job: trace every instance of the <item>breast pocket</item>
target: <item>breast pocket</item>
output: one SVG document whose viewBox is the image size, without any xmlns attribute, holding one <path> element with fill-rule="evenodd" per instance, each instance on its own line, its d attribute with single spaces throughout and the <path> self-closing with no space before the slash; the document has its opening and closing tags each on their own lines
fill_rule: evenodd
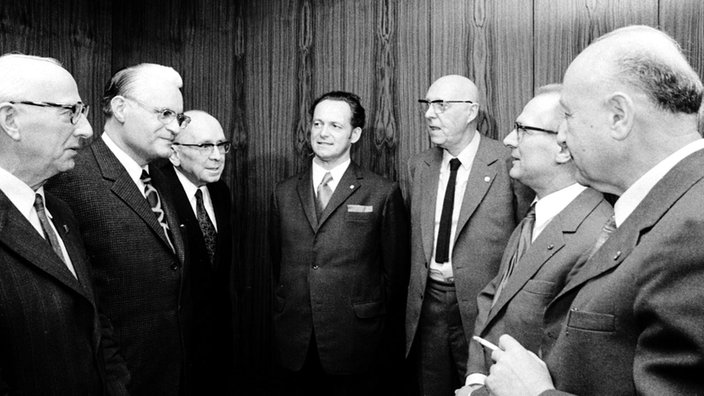
<svg viewBox="0 0 704 396">
<path fill-rule="evenodd" d="M 374 218 L 374 213 L 372 212 L 351 212 L 349 211 L 345 213 L 345 220 L 349 222 L 369 222 L 373 220 Z"/>
<path fill-rule="evenodd" d="M 566 327 L 581 330 L 600 332 L 611 332 L 615 331 L 615 316 L 611 314 L 606 314 L 604 313 L 581 311 L 574 308 L 570 310 Z"/>
</svg>

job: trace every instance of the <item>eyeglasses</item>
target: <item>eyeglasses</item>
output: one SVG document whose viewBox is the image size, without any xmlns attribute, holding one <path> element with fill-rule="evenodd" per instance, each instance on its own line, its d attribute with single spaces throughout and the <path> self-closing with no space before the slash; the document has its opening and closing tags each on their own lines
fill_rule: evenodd
<svg viewBox="0 0 704 396">
<path fill-rule="evenodd" d="M 524 136 L 529 130 L 534 131 L 538 131 L 557 135 L 558 133 L 557 131 L 549 130 L 541 128 L 523 125 L 517 122 L 514 123 L 514 128 L 517 132 L 517 134 L 518 140 L 522 140 Z"/>
<path fill-rule="evenodd" d="M 178 113 L 173 110 L 166 108 L 155 108 L 147 105 L 139 100 L 132 97 L 126 96 L 122 96 L 133 101 L 143 108 L 152 111 L 157 114 L 157 117 L 159 121 L 166 125 L 170 124 L 173 120 L 177 120 L 178 125 L 182 129 L 186 128 L 190 122 L 191 118 L 183 113 Z"/>
<path fill-rule="evenodd" d="M 225 154 L 229 152 L 231 148 L 231 142 L 226 141 L 215 144 L 215 143 L 190 144 L 173 142 L 172 144 L 175 145 L 195 148 L 200 154 L 211 154 L 216 147 L 220 154 Z"/>
<path fill-rule="evenodd" d="M 48 107 L 65 109 L 70 111 L 70 120 L 71 124 L 76 125 L 81 116 L 82 115 L 87 116 L 89 109 L 89 105 L 85 104 L 80 101 L 73 105 L 52 103 L 53 102 L 44 102 L 22 101 L 11 101 L 8 103 L 15 104 L 21 104 L 34 106 L 41 107 Z"/>
<path fill-rule="evenodd" d="M 418 103 L 421 104 L 421 108 L 423 112 L 427 112 L 428 107 L 432 105 L 433 110 L 436 114 L 440 114 L 444 112 L 449 108 L 448 103 L 474 103 L 473 101 L 445 100 L 436 100 L 418 99 Z"/>
</svg>

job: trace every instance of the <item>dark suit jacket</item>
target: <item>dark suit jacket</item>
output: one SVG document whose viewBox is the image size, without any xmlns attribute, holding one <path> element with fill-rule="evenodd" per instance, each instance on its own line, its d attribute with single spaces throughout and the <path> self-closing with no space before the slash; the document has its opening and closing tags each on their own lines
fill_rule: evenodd
<svg viewBox="0 0 704 396">
<path fill-rule="evenodd" d="M 66 247 L 77 275 L 78 281 L 53 250 L 4 194 L 0 191 L 0 395 L 79 395 L 124 394 L 128 376 L 124 362 L 115 352 L 109 330 L 102 331 L 91 284 L 87 259 L 78 231 L 78 225 L 66 204 L 46 193 L 46 204 L 53 217 L 53 222 Z"/>
<path fill-rule="evenodd" d="M 612 207 L 598 191 L 587 188 L 550 221 L 516 265 L 496 304 L 492 307 L 494 295 L 508 264 L 516 249 L 521 230 L 517 228 L 512 234 L 504 253 L 498 274 L 482 291 L 477 298 L 478 312 L 474 333 L 496 344 L 501 334 L 509 334 L 530 350 L 538 354 L 543 332 L 543 317 L 546 306 L 564 286 L 570 273 L 583 265 L 595 243 L 603 226 L 613 214 Z M 470 341 L 467 374 L 480 373 L 488 375 L 488 369 L 493 363 L 490 350 L 484 350 L 478 342 Z"/>
<path fill-rule="evenodd" d="M 465 335 L 469 341 L 473 334 L 476 311 L 476 297 L 485 285 L 496 275 L 504 249 L 511 233 L 528 209 L 533 195 L 524 185 L 512 181 L 508 174 L 512 164 L 509 150 L 495 140 L 482 136 L 470 173 L 460 211 L 452 256 L 454 280 Z M 438 183 L 443 153 L 442 149 L 434 147 L 411 158 L 408 165 L 410 186 L 408 190 L 411 213 L 411 271 L 406 310 L 406 355 L 410 352 L 418 324 L 434 245 L 434 223 Z"/>
<path fill-rule="evenodd" d="M 329 374 L 349 374 L 365 372 L 374 368 L 392 352 L 402 360 L 402 315 L 406 281 L 408 243 L 406 213 L 398 185 L 363 169 L 352 162 L 337 186 L 318 223 L 310 169 L 278 184 L 273 195 L 272 221 L 270 226 L 274 269 L 275 301 L 274 325 L 276 342 L 283 367 L 295 371 L 302 369 L 314 331 L 322 368 Z"/>
<path fill-rule="evenodd" d="M 544 339 L 543 356 L 557 389 L 581 395 L 704 395 L 704 259 L 704 210 L 704 151 L 699 151 L 686 158 L 673 168 L 652 190 L 602 247 L 568 283 L 546 310 L 546 335 Z"/>
<path fill-rule="evenodd" d="M 150 206 L 124 168 L 100 138 L 84 149 L 77 156 L 74 170 L 61 174 L 51 181 L 50 188 L 70 205 L 77 218 L 91 263 L 95 289 L 100 302 L 101 311 L 111 320 L 120 349 L 133 378 L 129 390 L 133 394 L 178 394 L 186 361 L 189 357 L 186 330 L 191 327 L 191 299 L 186 289 L 187 267 L 183 267 L 185 250 L 177 216 L 167 194 L 159 194 L 168 220 L 177 254 L 174 254 Z M 163 184 L 163 174 L 151 166 L 150 174 L 157 189 Z"/>
<path fill-rule="evenodd" d="M 188 250 L 187 256 L 191 275 L 190 280 L 194 311 L 193 345 L 193 389 L 202 394 L 225 394 L 228 390 L 228 382 L 232 379 L 233 371 L 232 294 L 233 285 L 231 276 L 233 243 L 232 234 L 230 194 L 229 189 L 223 180 L 207 185 L 214 209 L 218 230 L 214 264 L 210 262 L 201 230 L 188 198 L 171 163 L 166 161 L 158 165 L 165 177 L 166 184 L 164 192 L 172 198 L 176 212 L 187 230 Z"/>
</svg>

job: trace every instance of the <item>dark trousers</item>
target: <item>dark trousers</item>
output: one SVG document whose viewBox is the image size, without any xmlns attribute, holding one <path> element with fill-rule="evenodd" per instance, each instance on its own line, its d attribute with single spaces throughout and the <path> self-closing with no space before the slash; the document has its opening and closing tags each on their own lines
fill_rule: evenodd
<svg viewBox="0 0 704 396">
<path fill-rule="evenodd" d="M 382 388 L 382 376 L 378 369 L 373 369 L 367 372 L 347 375 L 335 375 L 326 373 L 321 365 L 314 336 L 312 337 L 303 368 L 299 371 L 294 372 L 286 369 L 282 369 L 281 375 L 280 391 L 287 396 L 352 396 L 381 395 L 385 394 Z"/>
<path fill-rule="evenodd" d="M 455 390 L 464 384 L 468 354 L 468 346 L 462 323 L 454 285 L 428 279 L 425 296 L 420 317 L 416 350 L 419 385 L 421 396 L 453 396 Z"/>
</svg>

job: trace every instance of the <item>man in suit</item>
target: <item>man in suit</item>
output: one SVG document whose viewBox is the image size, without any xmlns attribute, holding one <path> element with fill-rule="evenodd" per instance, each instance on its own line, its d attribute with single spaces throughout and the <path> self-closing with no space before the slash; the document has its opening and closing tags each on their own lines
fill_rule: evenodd
<svg viewBox="0 0 704 396">
<path fill-rule="evenodd" d="M 421 395 L 444 396 L 450 394 L 463 383 L 466 370 L 468 339 L 473 335 L 477 294 L 496 275 L 509 236 L 527 210 L 530 201 L 524 186 L 515 186 L 509 176 L 510 160 L 509 150 L 496 141 L 480 135 L 476 129 L 479 108 L 477 87 L 466 77 L 451 75 L 440 78 L 431 85 L 422 102 L 430 139 L 435 146 L 411 158 L 408 165 L 410 185 L 408 189 L 411 213 L 411 269 L 406 312 L 406 353 L 417 366 Z"/>
<path fill-rule="evenodd" d="M 547 305 L 569 280 L 569 275 L 585 262 L 603 226 L 613 213 L 611 206 L 598 191 L 582 186 L 576 182 L 576 168 L 567 149 L 558 144 L 556 135 L 563 118 L 559 103 L 560 85 L 554 84 L 539 89 L 535 97 L 528 102 L 517 119 L 513 130 L 504 140 L 504 144 L 512 149 L 513 165 L 509 175 L 532 189 L 537 194 L 532 209 L 512 234 L 503 256 L 499 273 L 482 291 L 477 298 L 478 313 L 474 333 L 495 344 L 501 334 L 510 334 L 533 352 L 538 353 L 543 334 L 543 314 Z M 466 385 L 456 395 L 465 395 L 482 386 L 491 364 L 491 350 L 483 350 L 479 342 L 470 342 Z"/>
<path fill-rule="evenodd" d="M 499 346 L 503 349 L 492 353 L 495 363 L 486 380 L 486 387 L 496 395 L 572 394 L 587 395 L 695 395 L 704 392 L 704 303 L 704 243 L 704 213 L 701 209 L 704 196 L 704 142 L 697 130 L 697 115 L 702 99 L 703 85 L 674 40 L 661 31 L 645 26 L 631 26 L 616 30 L 598 39 L 575 58 L 566 71 L 560 101 L 566 116 L 566 126 L 559 131 L 558 140 L 567 145 L 578 168 L 578 180 L 593 187 L 620 196 L 614 207 L 614 223 L 617 228 L 547 307 L 541 361 L 508 335 L 500 337 Z"/>
<path fill-rule="evenodd" d="M 358 96 L 347 92 L 330 92 L 316 99 L 311 109 L 312 122 L 310 142 L 315 155 L 310 168 L 276 185 L 272 202 L 271 241 L 275 295 L 274 330 L 280 364 L 287 374 L 285 385 L 289 395 L 384 395 L 384 388 L 402 361 L 402 318 L 406 279 L 408 246 L 406 214 L 399 186 L 361 168 L 350 159 L 350 147 L 361 138 L 365 115 Z"/>
<path fill-rule="evenodd" d="M 193 326 L 193 387 L 201 394 L 226 394 L 233 375 L 232 303 L 231 298 L 232 237 L 230 191 L 224 181 L 220 180 L 225 164 L 225 156 L 232 145 L 226 140 L 221 124 L 213 117 L 204 111 L 192 110 L 185 113 L 191 120 L 187 127 L 176 136 L 168 162 L 164 162 L 160 169 L 164 173 L 167 188 L 166 192 L 173 200 L 175 210 L 187 230 L 191 287 L 194 311 Z"/>
<path fill-rule="evenodd" d="M 74 78 L 54 59 L 13 54 L 0 56 L 0 198 L 0 331 L 0 395 L 79 395 L 126 394 L 125 385 L 129 378 L 124 362 L 116 352 L 108 325 L 103 327 L 97 311 L 86 255 L 78 230 L 78 225 L 67 205 L 44 190 L 44 184 L 52 175 L 72 169 L 81 138 L 89 138 L 93 132 L 86 118 L 88 107 L 81 100 Z"/>
<path fill-rule="evenodd" d="M 77 155 L 75 170 L 60 175 L 52 183 L 52 190 L 70 205 L 76 215 L 91 262 L 96 291 L 103 311 L 111 321 L 122 353 L 132 376 L 129 392 L 134 395 L 186 394 L 190 350 L 188 330 L 192 320 L 192 303 L 188 288 L 188 268 L 183 266 L 185 249 L 178 218 L 168 197 L 159 191 L 164 175 L 148 163 L 156 159 L 170 156 L 172 140 L 190 120 L 182 114 L 183 101 L 179 89 L 182 84 L 179 74 L 171 68 L 153 64 L 142 64 L 119 70 L 108 82 L 102 102 L 102 109 L 106 119 L 103 135 Z"/>
</svg>

